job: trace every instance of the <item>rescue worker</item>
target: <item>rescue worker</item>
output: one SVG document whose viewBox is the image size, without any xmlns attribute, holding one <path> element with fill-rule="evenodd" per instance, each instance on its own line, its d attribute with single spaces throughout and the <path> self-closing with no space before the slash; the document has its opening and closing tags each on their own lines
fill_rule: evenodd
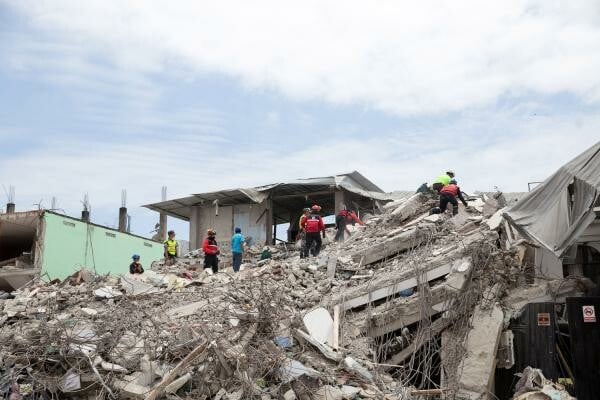
<svg viewBox="0 0 600 400">
<path fill-rule="evenodd" d="M 211 268 L 211 273 L 218 273 L 218 256 L 220 252 L 216 239 L 216 232 L 212 229 L 207 229 L 207 238 L 204 239 L 202 248 L 205 254 L 204 261 L 204 270 Z"/>
<path fill-rule="evenodd" d="M 350 223 L 353 225 L 357 223 L 361 225 L 365 225 L 358 217 L 355 212 L 349 210 L 344 206 L 342 210 L 336 215 L 336 232 L 335 241 L 344 241 L 345 232 L 351 233 L 348 231 L 347 224 Z"/>
<path fill-rule="evenodd" d="M 242 261 L 243 251 L 243 246 L 245 239 L 241 232 L 241 228 L 236 227 L 234 231 L 235 232 L 231 240 L 232 262 L 233 272 L 239 272 Z"/>
<path fill-rule="evenodd" d="M 325 226 L 322 218 L 319 214 L 321 207 L 317 205 L 312 205 L 310 215 L 303 221 L 302 227 L 306 233 L 306 242 L 304 248 L 304 256 L 308 258 L 309 251 L 314 243 L 316 244 L 315 249 L 311 252 L 313 256 L 317 257 L 322 247 L 322 242 L 320 234 L 325 238 Z"/>
<path fill-rule="evenodd" d="M 175 232 L 171 229 L 168 233 L 168 239 L 164 243 L 164 256 L 166 265 L 174 265 L 177 260 L 179 247 L 178 249 L 178 243 L 175 239 Z"/>
<path fill-rule="evenodd" d="M 144 270 L 141 263 L 140 262 L 140 256 L 136 254 L 135 253 L 132 257 L 133 262 L 130 264 L 129 268 L 130 274 L 140 274 L 144 273 Z"/>
<path fill-rule="evenodd" d="M 453 215 L 458 215 L 458 203 L 455 197 L 458 197 L 466 208 L 468 205 L 465 200 L 459 187 L 455 179 L 451 179 L 449 185 L 443 187 L 439 192 L 440 196 L 440 203 L 439 207 L 432 209 L 432 214 L 436 214 L 443 213 L 446 211 L 448 203 L 453 204 Z"/>
<path fill-rule="evenodd" d="M 441 189 L 445 186 L 449 185 L 451 180 L 455 177 L 455 175 L 453 171 L 449 170 L 445 174 L 440 176 L 433 182 L 432 187 L 432 188 L 435 192 L 439 193 Z"/>
<path fill-rule="evenodd" d="M 305 255 L 304 252 L 306 241 L 306 233 L 303 227 L 303 221 L 307 221 L 306 220 L 310 214 L 311 209 L 309 208 L 305 208 L 303 209 L 303 213 L 301 216 L 299 220 L 299 232 L 298 237 L 301 241 L 300 246 L 300 258 L 304 258 L 308 256 L 308 254 Z"/>
</svg>

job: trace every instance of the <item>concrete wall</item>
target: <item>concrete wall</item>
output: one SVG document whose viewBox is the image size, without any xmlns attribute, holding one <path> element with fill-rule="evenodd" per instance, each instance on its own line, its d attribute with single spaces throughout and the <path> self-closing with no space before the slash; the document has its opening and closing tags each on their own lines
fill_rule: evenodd
<svg viewBox="0 0 600 400">
<path fill-rule="evenodd" d="M 94 225 L 85 223 L 79 220 L 46 212 L 43 217 L 44 221 L 42 260 L 42 275 L 47 274 L 44 278 L 55 279 L 63 279 L 84 267 L 94 270 L 99 274 L 113 274 L 117 275 L 128 271 L 128 267 L 131 262 L 131 256 L 135 253 L 140 255 L 142 264 L 146 267 L 150 266 L 151 262 L 162 258 L 163 252 L 162 244 L 150 240 Z"/>
<path fill-rule="evenodd" d="M 195 249 L 200 248 L 202 242 L 206 236 L 207 229 L 212 228 L 217 232 L 217 241 L 222 249 L 228 249 L 235 226 L 240 227 L 244 236 L 250 240 L 250 245 L 256 244 L 263 245 L 266 237 L 266 212 L 265 214 L 266 203 L 259 204 L 246 204 L 231 206 L 219 206 L 219 215 L 215 215 L 215 205 L 199 206 L 192 207 L 190 217 L 190 248 Z"/>
</svg>

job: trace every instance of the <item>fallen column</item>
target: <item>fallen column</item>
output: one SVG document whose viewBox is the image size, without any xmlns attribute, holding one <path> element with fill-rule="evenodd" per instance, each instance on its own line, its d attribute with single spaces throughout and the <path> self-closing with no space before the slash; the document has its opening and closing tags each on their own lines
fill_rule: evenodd
<svg viewBox="0 0 600 400">
<path fill-rule="evenodd" d="M 496 364 L 496 353 L 503 325 L 504 313 L 498 305 L 494 305 L 489 309 L 485 309 L 481 306 L 476 306 L 471 322 L 472 328 L 468 335 L 466 342 L 466 353 L 457 370 L 462 372 L 458 378 L 458 397 L 466 399 L 485 399 L 493 397 L 486 395 L 491 392 Z"/>
</svg>

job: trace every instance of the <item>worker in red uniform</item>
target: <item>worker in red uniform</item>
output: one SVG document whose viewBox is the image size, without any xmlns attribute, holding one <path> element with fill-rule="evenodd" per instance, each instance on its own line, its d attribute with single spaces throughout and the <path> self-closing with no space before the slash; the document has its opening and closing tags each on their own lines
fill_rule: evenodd
<svg viewBox="0 0 600 400">
<path fill-rule="evenodd" d="M 446 211 L 448 203 L 453 204 L 453 215 L 458 215 L 458 203 L 455 197 L 458 197 L 466 208 L 468 205 L 465 200 L 459 187 L 456 180 L 452 179 L 449 184 L 441 188 L 439 193 L 440 197 L 440 203 L 439 207 L 432 209 L 432 214 L 436 214 L 443 213 Z"/>
<path fill-rule="evenodd" d="M 303 251 L 301 254 L 301 258 L 308 257 L 309 251 L 315 242 L 315 248 L 312 252 L 312 255 L 316 257 L 319 253 L 322 245 L 321 232 L 324 239 L 325 237 L 325 225 L 321 216 L 320 215 L 321 207 L 317 205 L 312 205 L 310 213 L 307 218 L 302 220 L 302 227 L 306 234 L 306 242 Z"/>
<path fill-rule="evenodd" d="M 216 239 L 216 232 L 212 229 L 207 229 L 207 237 L 203 242 L 202 248 L 205 255 L 204 262 L 204 270 L 211 268 L 212 273 L 218 273 L 218 255 L 220 254 L 220 250 L 217 244 Z"/>
<path fill-rule="evenodd" d="M 347 224 L 349 223 L 353 225 L 357 223 L 360 225 L 365 225 L 358 217 L 354 211 L 350 211 L 344 206 L 343 210 L 340 211 L 336 216 L 336 230 L 337 228 L 335 239 L 337 241 L 343 241 L 344 239 L 345 232 L 350 233 L 347 228 Z"/>
</svg>

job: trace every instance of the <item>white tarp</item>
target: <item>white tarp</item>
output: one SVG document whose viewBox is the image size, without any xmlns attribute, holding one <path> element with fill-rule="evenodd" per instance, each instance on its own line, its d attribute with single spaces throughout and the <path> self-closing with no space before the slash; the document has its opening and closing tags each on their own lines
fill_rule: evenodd
<svg viewBox="0 0 600 400">
<path fill-rule="evenodd" d="M 600 141 L 593 146 L 562 167 L 542 184 L 526 195 L 504 213 L 504 217 L 525 236 L 551 250 L 557 257 L 561 257 L 565 252 L 577 239 L 595 218 L 594 208 L 597 204 L 600 196 Z"/>
</svg>

